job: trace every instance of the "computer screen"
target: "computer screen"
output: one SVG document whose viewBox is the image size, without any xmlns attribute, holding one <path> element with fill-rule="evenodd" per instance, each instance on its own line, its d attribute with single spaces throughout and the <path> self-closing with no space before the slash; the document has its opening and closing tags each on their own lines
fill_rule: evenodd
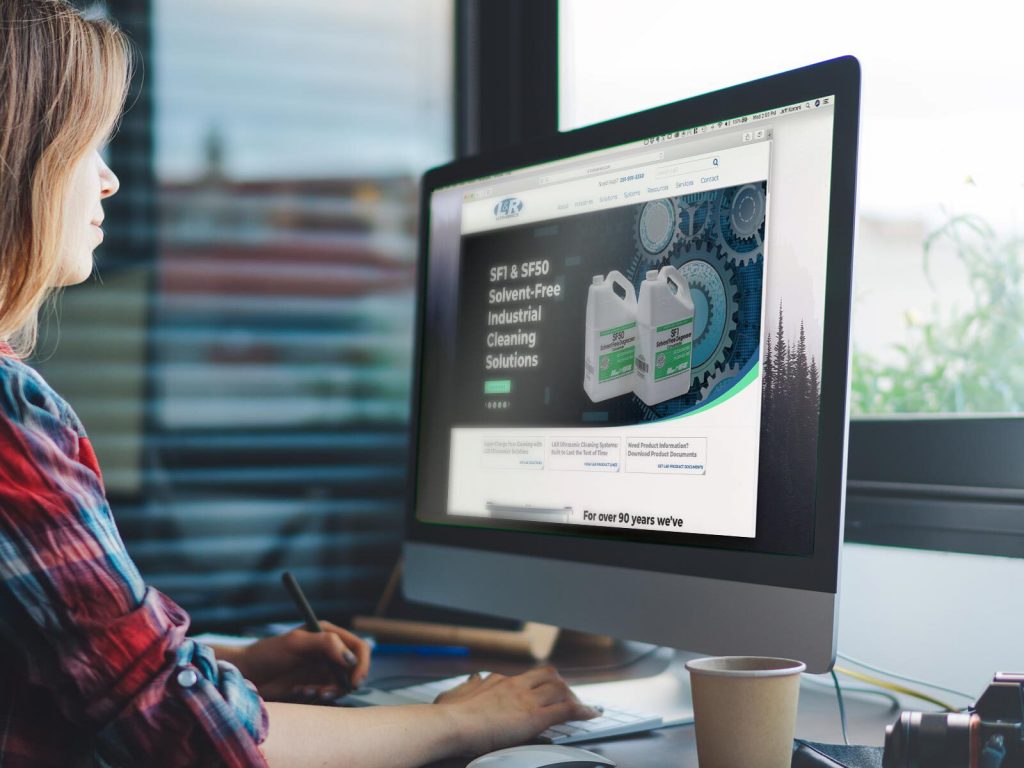
<svg viewBox="0 0 1024 768">
<path fill-rule="evenodd" d="M 822 70 L 853 66 L 841 59 L 802 79 L 790 73 L 562 136 L 556 146 L 522 152 L 436 174 L 425 183 L 415 490 L 410 510 L 415 540 L 579 562 L 606 563 L 608 554 L 625 567 L 835 592 L 843 465 L 853 191 L 857 90 Z"/>
</svg>

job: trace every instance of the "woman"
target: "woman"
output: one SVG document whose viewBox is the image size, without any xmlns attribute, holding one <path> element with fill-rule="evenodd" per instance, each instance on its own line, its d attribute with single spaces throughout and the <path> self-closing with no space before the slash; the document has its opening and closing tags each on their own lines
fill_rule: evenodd
<svg viewBox="0 0 1024 768">
<path fill-rule="evenodd" d="M 516 677 L 476 677 L 432 705 L 352 710 L 280 702 L 300 690 L 335 696 L 333 681 L 340 672 L 362 683 L 370 668 L 368 647 L 351 633 L 325 622 L 323 634 L 297 630 L 238 651 L 204 646 L 187 638 L 189 616 L 168 598 L 146 585 L 124 549 L 107 505 L 97 460 L 75 412 L 22 360 L 34 346 L 37 311 L 51 289 L 81 282 L 91 273 L 93 251 L 103 239 L 103 200 L 118 192 L 118 180 L 98 154 L 123 107 L 131 56 L 124 36 L 110 23 L 84 19 L 62 0 L 0 0 L 0 555 L 0 765 L 5 767 L 95 765 L 263 765 L 414 766 L 455 754 L 478 753 L 523 741 L 556 722 L 596 716 L 579 703 L 552 669 L 537 669 Z"/>
</svg>

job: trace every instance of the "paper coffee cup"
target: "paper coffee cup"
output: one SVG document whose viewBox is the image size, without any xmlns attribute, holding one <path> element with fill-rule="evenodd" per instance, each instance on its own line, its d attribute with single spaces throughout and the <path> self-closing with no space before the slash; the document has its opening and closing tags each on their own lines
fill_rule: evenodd
<svg viewBox="0 0 1024 768">
<path fill-rule="evenodd" d="M 690 673 L 699 763 L 700 768 L 790 768 L 801 673 L 807 668 L 804 663 L 790 659 L 738 656 L 701 658 L 685 663 Z"/>
</svg>

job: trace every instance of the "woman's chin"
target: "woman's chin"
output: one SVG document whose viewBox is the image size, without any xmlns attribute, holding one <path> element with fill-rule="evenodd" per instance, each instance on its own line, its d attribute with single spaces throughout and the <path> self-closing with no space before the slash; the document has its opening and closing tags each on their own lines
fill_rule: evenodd
<svg viewBox="0 0 1024 768">
<path fill-rule="evenodd" d="M 67 287 L 79 284 L 89 278 L 93 270 L 93 261 L 91 252 L 87 261 L 83 260 L 75 264 L 70 268 L 65 268 L 59 273 L 57 281 L 54 287 Z"/>
</svg>

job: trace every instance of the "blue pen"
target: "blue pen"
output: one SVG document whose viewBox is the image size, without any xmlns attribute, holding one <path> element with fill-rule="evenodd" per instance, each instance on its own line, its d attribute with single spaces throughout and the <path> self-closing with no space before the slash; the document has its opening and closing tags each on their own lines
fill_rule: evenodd
<svg viewBox="0 0 1024 768">
<path fill-rule="evenodd" d="M 470 648 L 463 646 L 439 645 L 425 645 L 394 643 L 378 643 L 373 648 L 373 655 L 407 655 L 430 656 L 469 656 Z"/>
</svg>

